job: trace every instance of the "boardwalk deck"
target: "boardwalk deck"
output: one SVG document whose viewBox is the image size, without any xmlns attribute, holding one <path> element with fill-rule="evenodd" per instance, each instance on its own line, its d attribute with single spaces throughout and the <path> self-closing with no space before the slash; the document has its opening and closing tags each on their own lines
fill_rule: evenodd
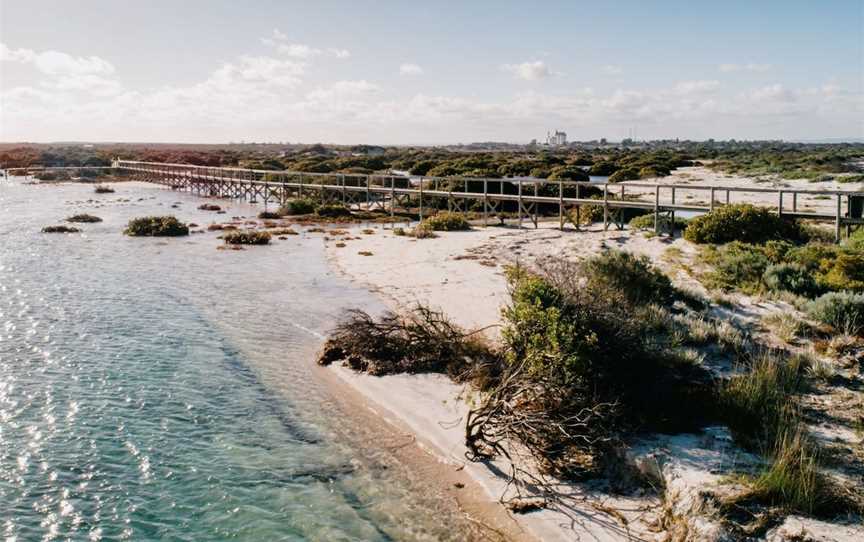
<svg viewBox="0 0 864 542">
<path fill-rule="evenodd" d="M 414 209 L 422 217 L 430 204 L 446 201 L 448 209 L 458 212 L 468 211 L 471 207 L 481 213 L 486 224 L 491 215 L 501 217 L 500 207 L 506 202 L 516 209 L 515 218 L 521 226 L 526 218 L 537 226 L 541 204 L 547 210 L 557 208 L 559 227 L 563 229 L 571 222 L 578 228 L 578 221 L 570 220 L 571 210 L 577 213 L 584 206 L 602 206 L 605 226 L 623 227 L 624 209 L 641 209 L 654 214 L 656 233 L 674 222 L 675 213 L 703 213 L 730 202 L 734 193 L 737 202 L 748 202 L 747 194 L 773 194 L 773 210 L 785 217 L 834 222 L 835 238 L 840 240 L 842 228 L 864 224 L 862 217 L 852 215 L 853 201 L 864 199 L 864 192 L 844 191 L 796 190 L 777 188 L 682 185 L 644 183 L 548 182 L 540 180 L 410 177 L 394 175 L 373 175 L 276 171 L 121 160 L 115 160 L 111 168 L 134 178 L 204 195 L 281 204 L 291 198 L 315 194 L 321 200 L 389 211 L 393 215 L 397 209 Z M 801 199 L 831 198 L 833 202 L 831 212 L 804 210 Z M 682 202 L 681 192 L 702 193 L 708 197 L 708 202 Z M 580 192 L 595 192 L 594 197 L 581 197 Z"/>
</svg>

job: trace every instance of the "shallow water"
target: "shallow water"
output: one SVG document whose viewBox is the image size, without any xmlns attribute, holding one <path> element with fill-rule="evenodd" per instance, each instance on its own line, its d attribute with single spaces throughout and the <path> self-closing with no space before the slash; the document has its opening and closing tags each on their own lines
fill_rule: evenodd
<svg viewBox="0 0 864 542">
<path fill-rule="evenodd" d="M 120 233 L 129 217 L 172 213 L 182 220 L 205 224 L 259 211 L 247 205 L 230 204 L 226 216 L 196 210 L 202 199 L 139 183 L 117 183 L 115 194 L 96 195 L 88 184 L 32 185 L 0 180 L 0 532 L 6 539 L 147 540 L 414 540 L 463 539 L 457 520 L 383 451 L 367 444 L 370 437 L 334 406 L 330 390 L 316 378 L 312 352 L 344 306 L 378 307 L 373 297 L 333 276 L 326 265 L 321 234 L 304 234 L 243 251 L 218 251 L 217 232 L 167 240 L 128 238 Z M 81 225 L 82 234 L 40 234 L 40 229 L 81 211 L 101 216 L 105 222 Z"/>
</svg>

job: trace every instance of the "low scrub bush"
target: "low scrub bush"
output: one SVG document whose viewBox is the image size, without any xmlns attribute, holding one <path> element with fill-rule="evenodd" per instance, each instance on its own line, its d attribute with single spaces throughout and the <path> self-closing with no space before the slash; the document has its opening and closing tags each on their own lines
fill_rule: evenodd
<svg viewBox="0 0 864 542">
<path fill-rule="evenodd" d="M 321 217 L 336 218 L 351 216 L 351 211 L 343 205 L 339 204 L 323 204 L 325 205 L 320 205 L 315 208 L 315 214 Z"/>
<path fill-rule="evenodd" d="M 807 312 L 809 316 L 816 320 L 829 325 L 838 330 L 850 335 L 856 335 L 864 331 L 864 294 L 848 292 L 829 292 L 811 302 L 807 307 Z"/>
<path fill-rule="evenodd" d="M 773 291 L 788 291 L 800 296 L 813 297 L 819 294 L 821 289 L 814 278 L 812 272 L 808 270 L 805 266 L 795 263 L 780 263 L 768 266 L 765 270 L 762 279 L 767 288 Z"/>
<path fill-rule="evenodd" d="M 444 373 L 460 381 L 470 378 L 475 367 L 490 364 L 494 365 L 497 354 L 474 335 L 467 333 L 438 312 L 422 307 L 418 307 L 406 315 L 387 313 L 377 321 L 368 314 L 359 310 L 348 311 L 328 339 L 318 357 L 318 364 L 327 365 L 340 360 L 353 369 L 375 375 L 431 372 Z"/>
<path fill-rule="evenodd" d="M 226 244 L 235 245 L 268 245 L 271 239 L 271 234 L 265 231 L 245 230 L 234 230 L 223 235 L 223 240 Z"/>
<path fill-rule="evenodd" d="M 47 226 L 42 228 L 41 233 L 77 233 L 81 231 L 80 229 L 75 227 L 63 225 L 59 225 L 55 226 Z"/>
<path fill-rule="evenodd" d="M 189 234 L 189 229 L 187 225 L 180 222 L 173 216 L 150 216 L 146 217 L 136 218 L 129 221 L 124 233 L 130 236 L 184 236 Z"/>
<path fill-rule="evenodd" d="M 432 231 L 463 231 L 471 229 L 470 223 L 461 214 L 448 212 L 441 212 L 433 216 L 425 219 L 418 225 L 418 229 L 426 229 Z"/>
<path fill-rule="evenodd" d="M 198 206 L 199 211 L 200 210 L 209 211 L 219 211 L 221 210 L 221 206 L 214 204 L 205 203 Z"/>
<path fill-rule="evenodd" d="M 71 216 L 66 219 L 68 222 L 85 223 L 93 223 L 102 222 L 101 218 L 93 215 L 85 214 L 78 214 Z"/>
<path fill-rule="evenodd" d="M 585 275 L 587 267 L 556 261 L 536 275 L 517 268 L 508 270 L 512 302 L 504 311 L 505 368 L 498 387 L 488 394 L 482 404 L 470 412 L 467 424 L 467 443 L 473 457 L 490 457 L 502 452 L 510 438 L 530 449 L 546 471 L 568 477 L 576 477 L 601 470 L 612 460 L 616 440 L 636 428 L 672 431 L 695 427 L 712 415 L 713 387 L 706 372 L 690 360 L 662 348 L 645 333 L 637 314 L 641 297 L 631 298 L 613 287 L 614 280 L 593 280 Z M 686 412 L 679 405 L 688 404 Z"/>
<path fill-rule="evenodd" d="M 596 291 L 606 290 L 618 292 L 626 298 L 630 304 L 639 305 L 654 303 L 667 306 L 674 300 L 675 290 L 667 276 L 653 267 L 650 260 L 644 256 L 636 256 L 628 252 L 616 250 L 607 250 L 599 255 L 584 260 L 580 265 L 580 271 L 590 287 Z"/>
<path fill-rule="evenodd" d="M 797 240 L 801 238 L 801 233 L 797 223 L 782 218 L 765 208 L 746 204 L 735 204 L 721 207 L 710 212 L 692 219 L 685 230 L 684 236 L 687 240 L 699 244 L 713 243 L 720 244 L 736 241 L 748 243 L 763 243 L 770 240 Z"/>
<path fill-rule="evenodd" d="M 94 187 L 94 192 L 98 194 L 110 193 L 114 193 L 115 191 L 114 189 L 108 186 L 102 185 L 96 185 L 95 189 Z"/>
<path fill-rule="evenodd" d="M 637 230 L 654 230 L 655 224 L 655 218 L 653 213 L 649 213 L 634 217 L 630 220 L 629 225 L 630 229 Z M 671 222 L 668 216 L 662 215 L 659 218 L 660 229 L 668 230 Z M 677 230 L 682 230 L 687 227 L 688 222 L 687 220 L 680 218 L 676 218 L 674 222 L 674 228 Z"/>
<path fill-rule="evenodd" d="M 278 219 L 282 217 L 278 212 L 266 211 L 262 211 L 257 215 L 259 219 L 265 220 L 269 220 Z"/>
<path fill-rule="evenodd" d="M 313 200 L 304 198 L 299 198 L 287 202 L 278 209 L 278 214 L 282 216 L 290 216 L 311 214 L 315 212 L 315 203 Z"/>
<path fill-rule="evenodd" d="M 841 251 L 836 252 L 834 257 L 820 260 L 819 267 L 816 277 L 820 285 L 827 289 L 836 290 L 864 291 L 864 252 Z"/>
<path fill-rule="evenodd" d="M 747 293 L 756 293 L 762 289 L 762 278 L 767 268 L 772 263 L 768 256 L 759 247 L 742 243 L 734 242 L 723 246 L 707 248 L 701 252 L 701 259 L 713 267 L 703 278 L 707 286 L 724 290 L 740 290 Z"/>
</svg>

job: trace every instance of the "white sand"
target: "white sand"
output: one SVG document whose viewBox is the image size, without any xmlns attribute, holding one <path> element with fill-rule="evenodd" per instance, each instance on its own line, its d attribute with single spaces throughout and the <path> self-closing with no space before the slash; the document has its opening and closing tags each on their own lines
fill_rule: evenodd
<svg viewBox="0 0 864 542">
<path fill-rule="evenodd" d="M 388 228 L 378 228 L 374 234 L 361 234 L 357 228 L 352 229 L 349 241 L 334 239 L 328 242 L 328 255 L 335 266 L 348 277 L 382 295 L 393 310 L 400 310 L 420 302 L 441 310 L 463 327 L 473 329 L 499 325 L 501 305 L 508 299 L 506 281 L 502 272 L 503 265 L 550 255 L 580 256 L 598 252 L 602 246 L 624 247 L 661 263 L 664 251 L 671 245 L 685 251 L 693 250 L 683 242 L 594 227 L 589 232 L 559 231 L 551 224 L 542 224 L 539 229 L 478 228 L 473 231 L 442 233 L 439 238 L 419 240 L 395 236 Z M 464 424 L 468 408 L 463 387 L 440 375 L 399 375 L 375 377 L 340 368 L 333 368 L 339 376 L 369 400 L 369 405 L 394 424 L 414 432 L 420 442 L 443 461 L 463 466 L 486 491 L 489 499 L 495 502 L 505 494 L 506 481 L 495 469 L 506 469 L 505 463 L 490 466 L 465 461 Z M 656 497 L 625 498 L 589 492 L 577 484 L 565 489 L 570 495 L 559 509 L 535 512 L 517 517 L 519 523 L 539 540 L 654 540 L 653 525 L 661 504 Z M 489 334 L 495 336 L 498 327 L 492 327 Z M 336 242 L 344 242 L 347 246 L 338 248 Z"/>
<path fill-rule="evenodd" d="M 389 227 L 377 227 L 372 235 L 351 227 L 350 239 L 334 238 L 326 243 L 330 262 L 348 278 L 380 294 L 393 310 L 401 311 L 418 302 L 437 308 L 466 329 L 486 328 L 491 337 L 497 336 L 501 308 L 508 298 L 503 266 L 520 262 L 530 264 L 548 255 L 576 259 L 599 252 L 604 247 L 618 248 L 647 256 L 680 286 L 703 292 L 704 288 L 682 268 L 691 264 L 697 248 L 685 241 L 593 226 L 586 231 L 557 231 L 557 223 L 542 223 L 540 228 L 477 228 L 470 232 L 441 233 L 438 238 L 419 240 L 394 235 Z M 541 540 L 661 540 L 683 529 L 701 540 L 724 539 L 722 526 L 705 515 L 700 499 L 700 492 L 733 472 L 741 460 L 758 461 L 741 455 L 720 436 L 709 433 L 697 436 L 658 437 L 644 446 L 635 446 L 630 454 L 634 462 L 662 478 L 668 490 L 663 504 L 655 496 L 626 499 L 590 492 L 577 484 L 561 487 L 571 495 L 562 506 L 515 517 L 526 532 Z M 369 406 L 394 425 L 412 432 L 422 446 L 444 462 L 463 467 L 494 502 L 505 494 L 506 484 L 495 468 L 504 468 L 504 463 L 490 466 L 465 461 L 464 424 L 470 398 L 462 387 L 439 375 L 401 375 L 375 377 L 334 367 L 338 376 L 365 397 Z M 727 315 L 751 323 L 767 313 L 785 309 L 777 304 L 736 296 L 738 307 Z M 864 540 L 864 529 L 838 526 L 826 540 Z M 677 518 L 668 531 L 656 528 L 663 507 Z M 823 533 L 823 524 L 809 522 L 808 526 Z M 797 522 L 783 527 L 798 527 Z"/>
</svg>

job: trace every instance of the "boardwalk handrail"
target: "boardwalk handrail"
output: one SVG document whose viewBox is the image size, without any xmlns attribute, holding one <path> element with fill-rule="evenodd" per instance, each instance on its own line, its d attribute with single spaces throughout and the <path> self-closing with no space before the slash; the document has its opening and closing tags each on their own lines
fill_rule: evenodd
<svg viewBox="0 0 864 542">
<path fill-rule="evenodd" d="M 711 212 L 716 206 L 731 204 L 731 194 L 774 194 L 776 204 L 767 206 L 782 216 L 835 222 L 835 240 L 840 240 L 842 224 L 849 231 L 852 225 L 864 225 L 864 217 L 851 215 L 853 211 L 858 212 L 864 191 L 822 190 L 635 182 L 627 181 L 621 183 L 514 178 L 451 177 L 408 176 L 390 173 L 329 173 L 214 166 L 115 159 L 110 166 L 83 166 L 10 168 L 5 171 L 40 171 L 56 169 L 113 169 L 130 172 L 143 180 L 217 196 L 251 199 L 263 198 L 265 203 L 274 198 L 283 203 L 290 197 L 302 196 L 316 190 L 322 199 L 353 205 L 377 206 L 385 211 L 388 205 L 392 217 L 396 205 L 409 206 L 416 201 L 421 221 L 424 215 L 424 201 L 446 199 L 448 209 L 463 212 L 469 210 L 469 202 L 476 206 L 482 203 L 484 225 L 490 213 L 502 220 L 514 212 L 503 213 L 505 201 L 512 207 L 515 202 L 520 228 L 526 215 L 537 227 L 540 205 L 558 209 L 559 227 L 565 229 L 565 216 L 570 220 L 570 210 L 575 211 L 576 219 L 571 221 L 578 227 L 582 206 L 602 207 L 604 227 L 608 228 L 611 221 L 622 229 L 629 209 L 640 209 L 654 214 L 654 230 L 659 234 L 664 227 L 674 228 L 675 212 Z M 834 199 L 829 213 L 799 210 L 799 197 L 811 199 Z M 688 202 L 680 195 L 687 192 L 711 193 L 709 202 Z M 599 190 L 602 197 L 580 197 L 583 186 Z M 505 194 L 505 183 L 516 187 Z M 791 206 L 784 202 L 784 196 L 791 196 Z M 550 194 L 549 186 L 557 188 L 557 195 Z M 490 183 L 498 189 L 490 191 Z M 718 201 L 718 194 L 726 199 Z"/>
</svg>

